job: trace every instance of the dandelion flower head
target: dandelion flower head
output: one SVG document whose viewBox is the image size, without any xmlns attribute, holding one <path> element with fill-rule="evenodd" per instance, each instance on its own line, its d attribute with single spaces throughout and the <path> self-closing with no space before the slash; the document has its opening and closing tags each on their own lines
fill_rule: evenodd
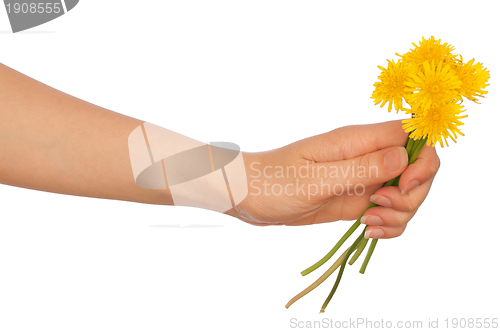
<svg viewBox="0 0 500 332">
<path fill-rule="evenodd" d="M 382 72 L 379 77 L 380 81 L 375 83 L 374 82 L 375 89 L 371 98 L 374 99 L 375 104 L 382 103 L 379 107 L 383 107 L 387 103 L 389 103 L 388 108 L 389 112 L 392 110 L 393 106 L 396 111 L 403 110 L 403 103 L 404 95 L 408 93 L 405 90 L 405 82 L 408 76 L 409 70 L 408 66 L 401 59 L 396 63 L 392 60 L 388 62 L 388 68 L 378 67 Z"/>
<path fill-rule="evenodd" d="M 458 135 L 464 135 L 458 127 L 463 125 L 462 119 L 468 116 L 462 114 L 465 110 L 462 104 L 464 97 L 477 103 L 479 97 L 484 97 L 490 76 L 489 71 L 479 62 L 475 63 L 473 59 L 465 63 L 461 55 L 451 53 L 455 50 L 453 46 L 432 37 L 419 41 L 419 45 L 412 44 L 416 47 L 403 55 L 396 54 L 401 57 L 397 62 L 389 61 L 387 68 L 379 67 L 382 71 L 379 77 L 379 81 L 374 84 L 375 88 L 371 97 L 376 104 L 382 103 L 381 107 L 388 103 L 389 112 L 394 107 L 395 111 L 403 110 L 412 115 L 411 119 L 403 120 L 403 129 L 409 133 L 409 137 L 415 140 L 422 139 L 427 139 L 427 145 L 435 146 L 438 141 L 441 146 L 448 145 L 448 138 L 455 142 Z M 410 105 L 405 108 L 404 103 Z"/>
</svg>

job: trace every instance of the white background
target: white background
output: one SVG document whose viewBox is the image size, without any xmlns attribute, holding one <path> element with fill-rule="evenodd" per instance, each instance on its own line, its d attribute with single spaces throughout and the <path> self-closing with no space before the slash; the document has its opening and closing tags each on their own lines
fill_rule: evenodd
<svg viewBox="0 0 500 332">
<path fill-rule="evenodd" d="M 499 66 L 498 32 L 500 28 L 495 1 L 368 1 L 354 2 L 324 1 L 83 1 L 65 16 L 22 33 L 12 35 L 4 7 L 0 8 L 0 62 L 44 83 L 92 103 L 174 130 L 204 142 L 223 140 L 238 143 L 244 151 L 267 150 L 346 125 L 379 122 L 406 117 L 374 106 L 370 97 L 379 72 L 377 66 L 412 48 L 411 43 L 432 35 L 454 45 L 466 60 L 474 57 L 491 71 L 489 93 L 480 106 L 467 101 L 466 136 L 448 148 L 438 148 L 442 164 L 429 196 L 400 238 L 380 241 L 365 275 L 358 274 L 359 264 L 346 270 L 342 283 L 324 315 L 317 314 L 334 282 L 334 277 L 287 310 L 285 303 L 319 276 L 324 268 L 304 278 L 298 273 L 324 255 L 352 222 L 343 222 L 301 227 L 254 227 L 225 215 L 198 209 L 150 205 L 58 195 L 0 185 L 0 331 L 289 331 L 291 317 L 303 321 L 327 318 L 340 321 L 361 318 L 377 321 L 406 321 L 439 319 L 439 328 L 445 328 L 445 318 L 500 318 L 498 186 Z"/>
</svg>

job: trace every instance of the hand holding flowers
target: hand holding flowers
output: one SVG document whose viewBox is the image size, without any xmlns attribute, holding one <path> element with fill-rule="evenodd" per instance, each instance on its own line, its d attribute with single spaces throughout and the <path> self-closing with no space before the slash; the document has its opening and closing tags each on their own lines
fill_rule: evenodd
<svg viewBox="0 0 500 332">
<path fill-rule="evenodd" d="M 474 63 L 474 59 L 464 63 L 462 56 L 452 53 L 455 48 L 432 37 L 428 39 L 423 38 L 415 48 L 402 55 L 397 62 L 388 60 L 387 68 L 379 67 L 382 71 L 371 98 L 382 107 L 388 103 L 388 110 L 404 111 L 412 117 L 403 121 L 403 128 L 409 133 L 405 146 L 408 153 L 408 167 L 410 171 L 416 168 L 415 161 L 422 155 L 421 160 L 428 158 L 429 149 L 423 149 L 425 145 L 434 147 L 438 141 L 442 148 L 449 138 L 456 143 L 457 134 L 464 136 L 458 127 L 463 125 L 462 119 L 468 116 L 462 114 L 465 110 L 462 104 L 464 97 L 477 103 L 477 97 L 485 97 L 489 73 L 480 62 Z M 402 197 L 425 190 L 418 178 L 406 183 L 406 172 L 391 180 L 370 199 L 372 203 L 367 208 L 327 255 L 307 269 L 302 271 L 302 275 L 307 275 L 318 268 L 331 258 L 362 223 L 366 224 L 364 230 L 327 271 L 314 283 L 287 303 L 286 308 L 311 291 L 328 278 L 335 270 L 339 269 L 337 279 L 320 312 L 324 312 L 339 284 L 347 262 L 351 265 L 355 262 L 367 246 L 369 237 L 376 238 L 371 240 L 366 256 L 361 266 L 360 273 L 364 273 L 376 246 L 379 237 L 385 235 L 382 229 L 368 227 L 383 224 L 385 209 L 393 207 L 402 211 L 415 211 L 416 202 L 409 200 L 404 201 Z M 399 183 L 403 183 L 403 189 L 400 191 L 394 187 L 401 187 Z M 439 168 L 439 163 L 430 170 Z"/>
</svg>

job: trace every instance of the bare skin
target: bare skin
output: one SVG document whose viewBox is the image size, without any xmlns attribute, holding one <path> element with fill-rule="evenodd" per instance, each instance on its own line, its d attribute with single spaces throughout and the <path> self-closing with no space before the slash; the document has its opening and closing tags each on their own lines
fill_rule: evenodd
<svg viewBox="0 0 500 332">
<path fill-rule="evenodd" d="M 434 148 L 425 146 L 416 162 L 408 167 L 403 147 L 407 136 L 402 130 L 400 120 L 371 125 L 344 127 L 296 142 L 279 149 L 258 153 L 243 153 L 249 184 L 249 194 L 245 200 L 226 214 L 255 225 L 299 225 L 356 219 L 370 202 L 370 196 L 379 206 L 366 211 L 367 232 L 378 238 L 389 238 L 401 235 L 406 226 L 426 197 L 439 167 L 439 159 Z M 128 136 L 132 130 L 144 122 L 94 105 L 47 86 L 0 63 L 0 183 L 13 186 L 63 194 L 155 204 L 173 205 L 169 190 L 151 190 L 138 187 L 133 178 L 128 151 Z M 377 176 L 332 175 L 328 170 L 335 168 L 345 170 L 349 166 L 378 168 Z M 285 177 L 275 176 L 280 167 L 302 167 L 302 174 L 317 175 L 306 177 L 298 175 Z M 308 191 L 295 191 L 297 184 L 312 188 L 326 183 L 338 189 L 315 193 Z M 383 183 L 403 173 L 398 187 L 382 187 Z M 402 194 L 402 190 L 414 183 L 418 182 L 418 186 Z M 277 189 L 268 196 L 263 193 L 266 187 Z M 364 187 L 363 194 L 352 194 L 356 184 L 359 192 Z M 377 236 L 375 229 L 384 231 Z M 386 152 L 395 152 L 385 158 Z M 277 188 L 284 191 L 279 195 Z M 344 193 L 338 193 L 342 186 Z"/>
<path fill-rule="evenodd" d="M 356 220 L 371 202 L 381 205 L 366 211 L 365 217 L 362 222 L 368 225 L 367 232 L 378 238 L 390 238 L 400 236 L 429 192 L 432 182 L 439 168 L 440 161 L 434 148 L 425 145 L 414 164 L 407 166 L 408 161 L 406 151 L 403 147 L 407 136 L 401 128 L 401 120 L 376 124 L 344 127 L 296 142 L 277 150 L 245 155 L 250 192 L 246 199 L 236 208 L 234 215 L 248 222 L 258 225 L 278 224 L 291 225 L 304 225 L 342 220 Z M 304 167 L 302 174 L 295 177 L 280 177 L 279 169 L 287 169 L 291 164 L 297 168 Z M 384 183 L 400 174 L 402 174 L 398 187 L 383 187 Z M 356 170 L 373 169 L 372 176 L 359 176 L 357 170 L 352 177 L 352 168 Z M 279 189 L 272 192 L 271 187 L 284 188 L 288 185 L 288 194 L 283 191 L 279 196 Z M 329 184 L 331 190 L 314 190 L 322 185 Z M 309 185 L 313 190 L 296 191 L 298 179 L 298 185 L 306 189 Z M 383 234 L 376 236 L 375 229 L 383 230 Z M 337 176 L 333 178 L 331 170 L 338 170 Z M 267 173 L 262 172 L 267 166 Z M 264 181 L 269 182 L 265 188 Z M 263 194 L 267 188 L 268 195 Z"/>
</svg>

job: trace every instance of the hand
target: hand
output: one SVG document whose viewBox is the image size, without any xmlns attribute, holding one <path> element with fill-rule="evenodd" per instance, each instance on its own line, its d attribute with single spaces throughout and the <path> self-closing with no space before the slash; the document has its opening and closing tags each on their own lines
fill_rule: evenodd
<svg viewBox="0 0 500 332">
<path fill-rule="evenodd" d="M 305 225 L 343 220 L 353 220 L 359 217 L 371 201 L 379 205 L 366 211 L 362 222 L 369 225 L 365 234 L 373 238 L 393 238 L 401 235 L 428 193 L 433 180 L 439 168 L 439 159 L 434 148 L 425 146 L 414 164 L 408 166 L 407 151 L 403 148 L 408 134 L 403 131 L 400 120 L 376 124 L 349 126 L 340 128 L 327 133 L 305 139 L 275 150 L 258 153 L 245 153 L 244 157 L 248 180 L 249 192 L 244 201 L 227 213 L 253 225 Z M 399 187 L 383 187 L 384 183 L 401 174 Z"/>
</svg>

